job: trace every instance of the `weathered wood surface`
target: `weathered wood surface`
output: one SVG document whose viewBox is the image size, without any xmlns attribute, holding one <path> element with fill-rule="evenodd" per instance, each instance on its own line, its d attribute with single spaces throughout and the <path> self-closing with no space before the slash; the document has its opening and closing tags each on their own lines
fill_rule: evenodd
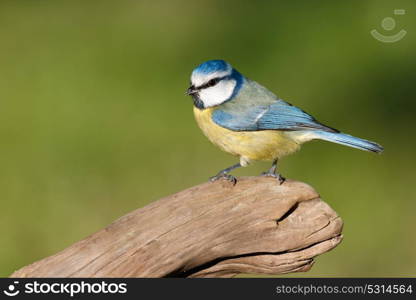
<svg viewBox="0 0 416 300">
<path fill-rule="evenodd" d="M 313 258 L 336 247 L 341 242 L 342 220 L 326 203 L 321 200 L 315 190 L 306 184 L 289 180 L 280 186 L 274 178 L 260 177 L 239 178 L 238 183 L 234 186 L 226 181 L 208 182 L 161 199 L 121 217 L 107 227 L 78 242 L 58 253 L 27 266 L 13 273 L 10 277 L 232 277 L 240 273 L 281 274 L 309 270 L 313 263 Z"/>
</svg>

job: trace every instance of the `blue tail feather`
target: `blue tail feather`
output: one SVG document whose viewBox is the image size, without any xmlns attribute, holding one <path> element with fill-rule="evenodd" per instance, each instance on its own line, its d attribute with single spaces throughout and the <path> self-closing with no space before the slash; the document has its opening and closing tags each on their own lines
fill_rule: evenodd
<svg viewBox="0 0 416 300">
<path fill-rule="evenodd" d="M 383 147 L 380 145 L 374 142 L 358 138 L 347 134 L 322 131 L 314 131 L 315 135 L 317 139 L 325 140 L 347 146 L 355 148 L 362 150 L 374 152 L 379 153 L 383 151 Z"/>
</svg>

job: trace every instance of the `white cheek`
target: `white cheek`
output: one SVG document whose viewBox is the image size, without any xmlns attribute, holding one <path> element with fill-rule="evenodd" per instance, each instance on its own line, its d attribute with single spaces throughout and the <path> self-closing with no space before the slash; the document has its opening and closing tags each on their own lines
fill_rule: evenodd
<svg viewBox="0 0 416 300">
<path fill-rule="evenodd" d="M 233 93 L 236 85 L 236 80 L 222 80 L 215 86 L 204 89 L 199 92 L 199 96 L 203 103 L 205 107 L 210 107 L 218 105 L 229 99 Z"/>
</svg>

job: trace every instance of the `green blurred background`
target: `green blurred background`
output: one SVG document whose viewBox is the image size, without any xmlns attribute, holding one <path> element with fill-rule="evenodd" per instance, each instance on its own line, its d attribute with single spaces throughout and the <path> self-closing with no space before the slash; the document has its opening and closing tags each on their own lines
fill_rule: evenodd
<svg viewBox="0 0 416 300">
<path fill-rule="evenodd" d="M 184 95 L 192 68 L 207 59 L 225 58 L 244 74 L 268 87 L 284 99 L 301 107 L 322 122 L 357 136 L 377 141 L 386 148 L 381 156 L 325 142 L 313 142 L 304 146 L 302 151 L 281 161 L 283 175 L 312 184 L 344 220 L 344 240 L 335 250 L 319 257 L 311 272 L 289 276 L 416 276 L 416 222 L 415 163 L 416 5 L 415 1 L 170 1 L 0 1 L 0 7 L 0 276 L 7 276 L 16 269 L 54 253 L 100 229 L 122 215 L 159 198 L 205 181 L 219 170 L 236 162 L 235 158 L 221 152 L 209 143 L 197 127 L 193 118 L 191 99 Z M 408 32 L 404 39 L 393 44 L 381 43 L 369 35 L 372 29 L 389 36 L 403 29 Z M 255 175 L 269 167 L 266 162 L 236 171 L 236 175 Z M 397 27 L 389 33 L 380 26 L 384 17 L 394 17 Z M 406 9 L 406 16 L 394 16 L 393 9 Z"/>
</svg>

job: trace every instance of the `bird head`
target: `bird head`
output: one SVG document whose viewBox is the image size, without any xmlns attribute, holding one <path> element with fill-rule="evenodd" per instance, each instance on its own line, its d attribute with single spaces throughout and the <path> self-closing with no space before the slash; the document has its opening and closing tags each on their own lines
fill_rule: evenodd
<svg viewBox="0 0 416 300">
<path fill-rule="evenodd" d="M 223 60 L 210 60 L 201 64 L 194 69 L 191 75 L 191 86 L 187 89 L 187 94 L 192 96 L 194 101 L 194 105 L 200 109 L 216 106 L 233 99 L 237 94 L 243 82 L 243 76 L 237 71 L 227 62 Z"/>
</svg>

